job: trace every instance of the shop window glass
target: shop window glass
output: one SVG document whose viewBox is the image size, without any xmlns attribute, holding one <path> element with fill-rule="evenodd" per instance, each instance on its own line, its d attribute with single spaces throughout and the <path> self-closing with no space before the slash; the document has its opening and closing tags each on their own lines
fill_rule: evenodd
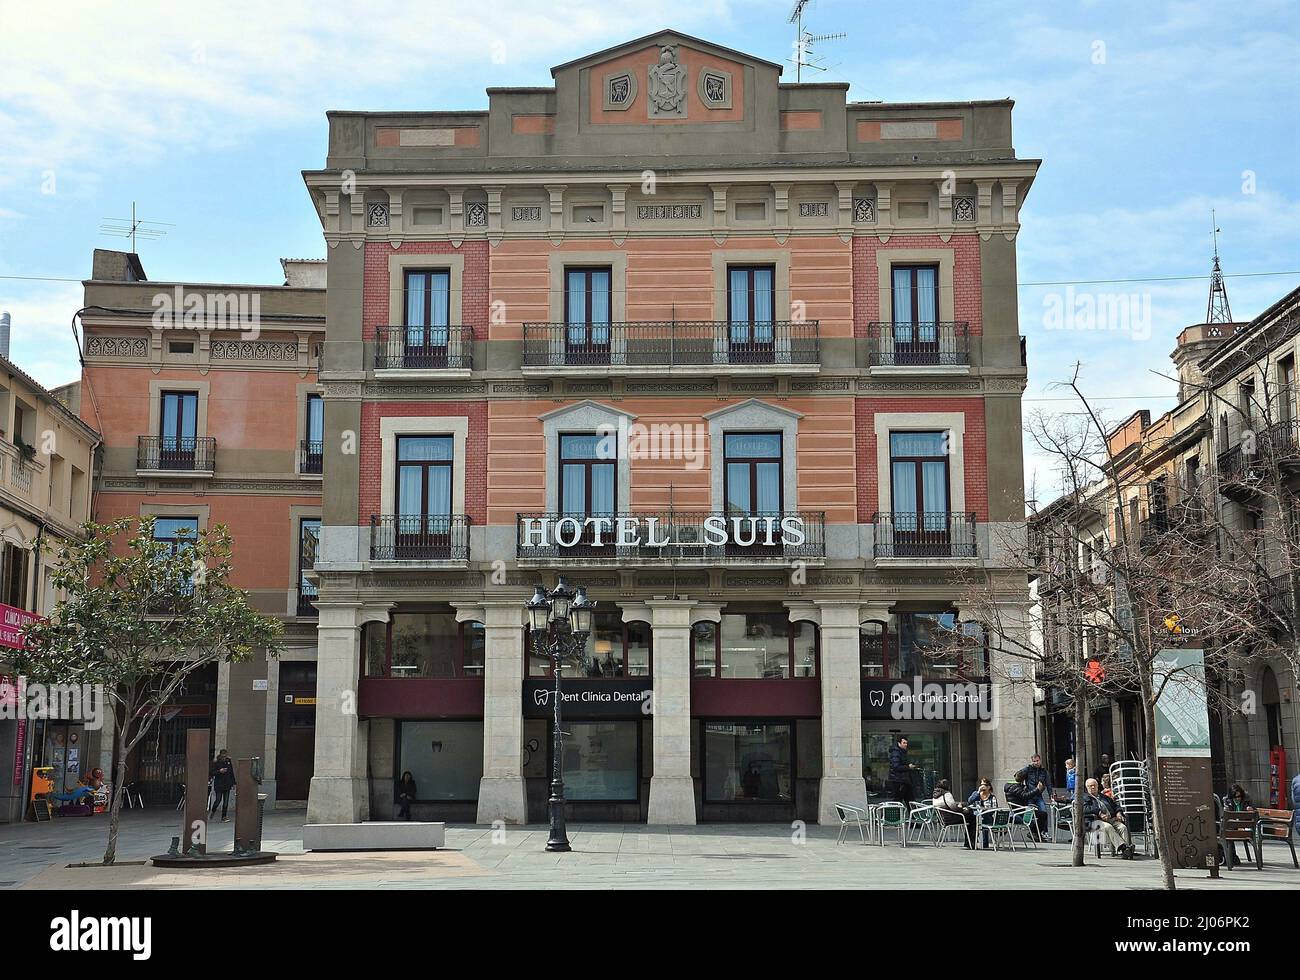
<svg viewBox="0 0 1300 980">
<path fill-rule="evenodd" d="M 651 673 L 651 627 L 649 623 L 638 621 L 627 624 L 627 675 L 633 677 L 648 677 Z"/>
<path fill-rule="evenodd" d="M 870 621 L 862 624 L 860 628 L 859 641 L 861 676 L 865 678 L 885 677 L 887 668 L 886 653 L 886 624 L 876 621 Z"/>
<path fill-rule="evenodd" d="M 793 644 L 793 669 L 795 677 L 815 677 L 817 660 L 817 627 L 813 622 L 801 621 L 790 624 Z"/>
<path fill-rule="evenodd" d="M 717 624 L 710 622 L 700 622 L 692 625 L 693 667 L 693 674 L 697 677 L 716 677 L 717 649 Z"/>
<path fill-rule="evenodd" d="M 477 801 L 483 758 L 483 726 L 481 722 L 402 722 L 400 726 L 399 761 L 395 776 L 409 770 L 417 783 L 417 799 L 432 802 Z"/>
<path fill-rule="evenodd" d="M 371 622 L 365 625 L 363 632 L 363 648 L 364 676 L 371 677 L 379 677 L 386 676 L 386 644 L 387 624 Z"/>
<path fill-rule="evenodd" d="M 484 672 L 485 646 L 483 627 L 479 622 L 458 623 L 452 612 L 398 612 L 391 615 L 389 623 L 369 623 L 363 630 L 362 648 L 365 677 L 432 678 L 482 677 Z"/>
<path fill-rule="evenodd" d="M 918 800 L 930 799 L 936 781 L 944 778 L 953 779 L 950 758 L 950 735 L 946 732 L 925 732 L 904 730 L 900 733 L 907 736 L 909 761 L 918 767 L 912 774 L 914 797 Z M 896 733 L 887 731 L 868 731 L 863 733 L 863 769 L 869 794 L 884 794 L 889 765 L 889 752 L 895 743 Z M 959 787 L 954 782 L 954 795 L 962 800 L 972 787 Z"/>
<path fill-rule="evenodd" d="M 729 723 L 705 722 L 704 727 L 704 766 L 705 794 L 707 802 L 747 802 L 790 803 L 793 798 L 793 729 L 790 723 Z"/>
<path fill-rule="evenodd" d="M 648 622 L 623 623 L 621 609 L 602 609 L 594 615 L 593 629 L 586 642 L 585 653 L 587 660 L 585 666 L 574 663 L 565 666 L 564 677 L 619 678 L 650 675 L 651 655 L 651 632 Z M 528 677 L 544 677 L 552 675 L 549 657 L 535 654 L 531 632 L 525 631 L 528 660 Z"/>
<path fill-rule="evenodd" d="M 565 728 L 570 734 L 564 741 L 564 777 L 566 798 L 571 801 L 632 802 L 638 800 L 638 721 L 604 722 L 565 721 Z"/>
</svg>

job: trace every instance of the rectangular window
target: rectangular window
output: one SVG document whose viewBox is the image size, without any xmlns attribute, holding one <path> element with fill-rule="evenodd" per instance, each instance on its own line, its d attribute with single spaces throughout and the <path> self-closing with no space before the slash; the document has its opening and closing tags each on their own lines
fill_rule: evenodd
<svg viewBox="0 0 1300 980">
<path fill-rule="evenodd" d="M 362 644 L 364 676 L 371 677 L 451 679 L 462 677 L 479 678 L 483 676 L 485 643 L 482 623 L 457 621 L 453 612 L 420 611 L 392 613 L 389 623 L 370 623 L 365 626 Z"/>
<path fill-rule="evenodd" d="M 482 773 L 483 755 L 483 723 L 475 721 L 404 721 L 400 723 L 398 777 L 408 770 L 417 784 L 417 800 L 428 802 L 472 802 L 477 800 Z"/>
<path fill-rule="evenodd" d="M 729 266 L 727 270 L 728 336 L 731 360 L 735 362 L 770 362 L 774 356 L 775 324 L 775 266 Z"/>
<path fill-rule="evenodd" d="M 197 517 L 158 517 L 154 519 L 153 532 L 154 541 L 166 543 L 171 552 L 175 553 L 191 546 L 197 541 L 199 524 Z"/>
<path fill-rule="evenodd" d="M 704 722 L 703 739 L 705 798 L 707 802 L 737 802 L 790 803 L 793 799 L 794 764 L 793 727 L 790 723 L 757 722 L 739 723 Z"/>
<path fill-rule="evenodd" d="M 950 737 L 946 732 L 925 732 L 912 729 L 907 731 L 909 761 L 918 767 L 912 774 L 913 794 L 917 800 L 930 799 L 935 783 L 940 779 L 954 779 L 951 766 Z M 868 794 L 886 793 L 889 764 L 889 752 L 894 744 L 895 735 L 889 732 L 863 731 L 863 768 Z M 954 794 L 964 799 L 964 788 L 961 794 Z M 994 792 L 1000 795 L 1000 785 Z"/>
<path fill-rule="evenodd" d="M 323 408 L 324 410 L 323 398 L 319 393 L 308 393 L 306 397 L 305 438 L 303 448 L 303 472 L 317 474 L 322 473 L 323 453 Z"/>
<path fill-rule="evenodd" d="M 27 586 L 29 554 L 26 549 L 6 542 L 3 549 L 3 568 L 0 572 L 0 602 L 19 609 L 26 609 L 28 605 L 28 590 Z"/>
<path fill-rule="evenodd" d="M 612 272 L 610 268 L 584 268 L 565 268 L 565 344 L 568 363 L 604 363 L 608 361 L 610 348 Z"/>
<path fill-rule="evenodd" d="M 1280 422 L 1288 425 L 1295 416 L 1295 360 L 1293 356 L 1288 356 L 1280 361 L 1278 365 L 1278 386 L 1276 415 Z"/>
<path fill-rule="evenodd" d="M 947 453 L 948 435 L 945 431 L 930 432 L 891 432 L 890 437 L 892 527 L 896 555 L 907 555 L 940 549 L 949 539 L 949 466 Z"/>
<path fill-rule="evenodd" d="M 402 436 L 397 438 L 397 494 L 396 507 L 400 522 L 399 533 L 420 533 L 426 530 L 446 532 L 452 505 L 452 481 L 454 458 L 454 438 L 450 436 Z"/>
<path fill-rule="evenodd" d="M 617 443 L 613 437 L 593 434 L 562 434 L 559 438 L 560 465 L 559 470 L 559 496 L 561 513 L 566 516 L 583 517 L 595 515 L 612 515 L 616 512 L 617 489 Z"/>
<path fill-rule="evenodd" d="M 404 282 L 404 353 L 403 366 L 410 368 L 430 368 L 446 366 L 449 338 L 450 292 L 450 271 L 442 270 L 406 270 Z"/>
<path fill-rule="evenodd" d="M 566 798 L 573 801 L 636 802 L 639 798 L 639 723 L 635 721 L 603 722 L 565 721 L 569 735 L 564 741 L 564 778 Z"/>
<path fill-rule="evenodd" d="M 730 515 L 780 515 L 783 509 L 782 464 L 782 433 L 751 433 L 724 433 L 724 490 L 725 510 Z"/>
<path fill-rule="evenodd" d="M 298 565 L 299 573 L 298 616 L 312 616 L 316 614 L 316 610 L 312 602 L 318 595 L 317 587 L 306 577 L 305 572 L 314 568 L 319 541 L 321 522 L 320 518 L 302 518 L 300 522 Z"/>
<path fill-rule="evenodd" d="M 692 630 L 694 676 L 746 679 L 779 679 L 816 677 L 819 651 L 816 626 L 809 622 L 790 623 L 786 610 L 768 612 L 736 612 L 724 614 L 719 625 L 703 622 L 695 624 Z"/>
<path fill-rule="evenodd" d="M 938 267 L 933 265 L 894 265 L 891 269 L 892 320 L 895 326 L 895 338 L 897 342 L 923 343 L 937 341 L 938 295 Z"/>
<path fill-rule="evenodd" d="M 597 612 L 594 617 L 593 629 L 586 642 L 585 653 L 587 660 L 585 665 L 566 668 L 565 677 L 621 678 L 648 677 L 651 671 L 651 631 L 648 623 L 638 621 L 625 623 L 620 610 L 610 609 Z M 529 677 L 552 677 L 551 665 L 547 659 L 534 656 L 532 638 L 526 634 L 525 638 L 529 655 Z"/>
</svg>

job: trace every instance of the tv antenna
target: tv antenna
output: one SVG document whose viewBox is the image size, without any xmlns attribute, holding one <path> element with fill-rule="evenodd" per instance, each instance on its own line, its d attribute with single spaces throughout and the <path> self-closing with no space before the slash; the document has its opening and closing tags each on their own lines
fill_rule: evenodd
<svg viewBox="0 0 1300 980">
<path fill-rule="evenodd" d="M 136 203 L 132 201 L 131 219 L 119 218 L 104 218 L 105 223 L 100 226 L 101 234 L 131 239 L 131 253 L 137 253 L 136 239 L 155 240 L 167 234 L 166 228 L 175 227 L 174 224 L 137 218 Z"/>
<path fill-rule="evenodd" d="M 787 21 L 796 25 L 796 35 L 794 63 L 796 67 L 796 82 L 800 82 L 803 66 L 820 71 L 827 71 L 826 67 L 811 57 L 814 43 L 847 38 L 847 33 L 836 33 L 815 35 L 804 29 L 802 18 L 804 10 L 812 0 L 797 0 Z"/>
</svg>

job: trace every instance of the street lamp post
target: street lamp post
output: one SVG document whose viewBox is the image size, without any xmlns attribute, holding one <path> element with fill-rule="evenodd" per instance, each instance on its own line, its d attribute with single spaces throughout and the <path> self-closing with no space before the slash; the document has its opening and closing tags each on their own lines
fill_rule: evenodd
<svg viewBox="0 0 1300 980">
<path fill-rule="evenodd" d="M 553 852 L 567 852 L 571 850 L 566 831 L 564 809 L 562 703 L 562 671 L 566 661 L 584 662 L 586 640 L 591 631 L 595 601 L 588 599 L 584 587 L 579 586 L 576 591 L 569 588 L 562 577 L 548 594 L 539 582 L 532 598 L 525 603 L 535 655 L 547 658 L 552 664 L 554 679 L 553 706 L 553 772 L 548 807 L 550 823 L 550 833 L 545 850 Z"/>
</svg>

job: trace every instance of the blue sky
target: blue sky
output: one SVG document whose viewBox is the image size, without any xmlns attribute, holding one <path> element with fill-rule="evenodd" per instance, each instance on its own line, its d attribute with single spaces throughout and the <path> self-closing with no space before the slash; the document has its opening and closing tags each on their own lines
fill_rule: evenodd
<svg viewBox="0 0 1300 980">
<path fill-rule="evenodd" d="M 326 109 L 485 108 L 487 85 L 548 85 L 550 66 L 667 26 L 778 62 L 790 59 L 794 28 L 785 22 L 792 0 L 535 4 L 513 1 L 342 4 L 328 0 L 208 4 L 168 2 L 30 4 L 0 0 L 6 60 L 0 87 L 0 306 L 14 313 L 13 359 L 48 385 L 78 376 L 69 325 L 94 248 L 123 246 L 98 230 L 104 218 L 127 216 L 134 199 L 142 216 L 172 223 L 165 237 L 138 248 L 151 279 L 278 283 L 281 256 L 322 256 L 324 246 L 299 173 L 324 163 Z M 1157 415 L 1172 405 L 1174 384 L 1159 377 L 1179 328 L 1204 319 L 1206 280 L 1098 284 L 1096 280 L 1206 276 L 1210 260 L 1211 209 L 1217 210 L 1221 251 L 1234 318 L 1246 320 L 1300 282 L 1300 10 L 1293 1 L 1033 4 L 992 0 L 968 4 L 813 1 L 806 22 L 815 33 L 847 32 L 848 38 L 821 47 L 827 71 L 804 76 L 851 83 L 850 99 L 890 101 L 1013 98 L 1016 152 L 1045 161 L 1021 217 L 1020 282 L 1083 284 L 1020 287 L 1021 332 L 1029 337 L 1030 379 L 1025 411 L 1069 409 L 1051 386 L 1082 360 L 1084 384 L 1115 420 L 1143 407 Z M 1134 318 L 1128 325 L 1053 316 L 1065 306 L 1121 296 Z M 1049 473 L 1039 472 L 1039 496 L 1051 496 Z"/>
</svg>

